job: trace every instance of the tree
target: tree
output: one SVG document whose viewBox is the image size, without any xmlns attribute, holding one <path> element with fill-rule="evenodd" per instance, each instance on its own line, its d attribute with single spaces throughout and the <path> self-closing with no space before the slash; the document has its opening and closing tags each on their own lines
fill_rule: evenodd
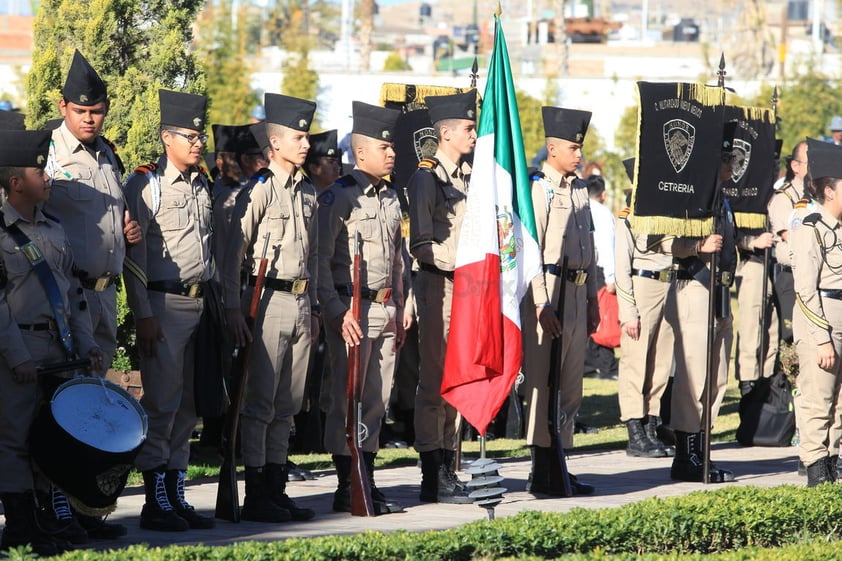
<svg viewBox="0 0 842 561">
<path fill-rule="evenodd" d="M 285 15 L 287 19 L 287 26 L 282 37 L 281 45 L 285 52 L 285 56 L 282 65 L 283 76 L 281 90 L 283 94 L 304 99 L 315 100 L 318 92 L 318 75 L 309 65 L 309 53 L 312 41 L 309 34 L 309 12 L 307 0 L 295 0 L 288 3 Z M 317 116 L 311 126 L 312 131 L 318 129 Z"/>
<path fill-rule="evenodd" d="M 220 0 L 218 5 L 209 4 L 200 23 L 198 37 L 198 53 L 200 64 L 206 75 L 207 93 L 210 101 L 208 123 L 238 124 L 247 122 L 250 110 L 261 101 L 249 85 L 250 67 L 246 60 L 246 46 L 247 20 L 242 17 L 238 18 L 236 30 L 232 24 L 232 12 L 230 0 Z"/>
<path fill-rule="evenodd" d="M 159 123 L 158 89 L 162 87 L 201 94 L 205 93 L 205 78 L 195 56 L 188 49 L 192 36 L 192 25 L 203 0 L 42 0 L 33 25 L 33 64 L 27 79 L 27 125 L 31 128 L 40 127 L 46 120 L 59 116 L 57 104 L 61 96 L 60 91 L 75 48 L 80 50 L 108 85 L 111 106 L 103 134 L 117 144 L 126 166 L 130 167 L 150 161 L 161 151 L 157 131 Z"/>
<path fill-rule="evenodd" d="M 372 39 L 374 18 L 375 6 L 375 0 L 361 0 L 359 16 L 360 24 L 360 32 L 359 36 L 360 44 L 360 71 L 364 73 L 370 71 L 370 59 L 372 48 Z"/>
<path fill-rule="evenodd" d="M 383 70 L 385 72 L 394 72 L 411 71 L 412 68 L 408 61 L 405 60 L 399 51 L 392 51 L 385 60 Z"/>
</svg>

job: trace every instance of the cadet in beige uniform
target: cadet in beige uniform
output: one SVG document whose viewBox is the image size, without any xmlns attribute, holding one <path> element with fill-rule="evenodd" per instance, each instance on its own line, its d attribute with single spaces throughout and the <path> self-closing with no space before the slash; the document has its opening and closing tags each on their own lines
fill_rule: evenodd
<svg viewBox="0 0 842 561">
<path fill-rule="evenodd" d="M 532 198 L 539 244 L 542 250 L 543 272 L 536 277 L 522 304 L 524 389 L 528 404 L 527 444 L 532 447 L 532 470 L 527 488 L 529 492 L 559 495 L 560 488 L 546 483 L 549 470 L 551 438 L 549 430 L 549 376 L 557 376 L 561 395 L 562 440 L 565 450 L 572 448 L 574 422 L 582 400 L 582 381 L 587 336 L 596 328 L 598 320 L 595 253 L 593 240 L 587 186 L 575 174 L 582 157 L 582 147 L 591 116 L 590 112 L 545 106 L 542 110 L 548 157 L 541 172 L 533 177 Z M 558 372 L 550 372 L 552 339 L 561 337 L 561 361 Z M 570 476 L 574 493 L 590 494 L 595 488 Z M 563 324 L 558 321 L 555 311 L 560 304 L 561 283 L 564 283 Z"/>
<path fill-rule="evenodd" d="M 300 168 L 309 149 L 308 132 L 316 107 L 314 102 L 267 92 L 265 96 L 266 130 L 272 151 L 269 167 L 259 172 L 239 198 L 234 216 L 241 216 L 238 228 L 233 228 L 226 251 L 223 279 L 228 321 L 238 347 L 243 347 L 248 339 L 254 338 L 241 423 L 243 461 L 246 469 L 246 492 L 242 515 L 244 519 L 265 522 L 312 519 L 315 514 L 311 509 L 298 507 L 285 491 L 289 475 L 287 459 L 292 418 L 301 408 L 312 340 L 318 336 L 318 307 L 316 303 L 317 254 L 318 238 L 315 188 L 304 179 Z M 267 242 L 268 267 L 254 334 L 248 332 L 241 306 L 249 307 L 253 290 L 247 290 L 240 301 L 240 271 L 245 257 L 250 286 L 254 286 L 258 266 Z"/>
<path fill-rule="evenodd" d="M 441 397 L 441 386 L 450 321 L 453 280 L 457 243 L 464 213 L 471 169 L 465 158 L 473 152 L 476 139 L 476 90 L 449 96 L 427 96 L 426 101 L 439 143 L 435 157 L 421 161 L 407 186 L 410 215 L 410 239 L 409 250 L 419 265 L 414 287 L 418 320 L 420 365 L 414 417 L 415 436 L 414 447 L 420 453 L 422 468 L 421 500 L 426 502 L 471 503 L 454 472 L 459 416 L 455 408 Z"/>
<path fill-rule="evenodd" d="M 42 397 L 42 384 L 35 366 L 67 360 L 71 350 L 61 343 L 59 331 L 63 325 L 68 328 L 75 351 L 92 359 L 92 370 L 102 370 L 102 355 L 93 338 L 89 315 L 78 280 L 73 274 L 73 254 L 61 224 L 38 210 L 51 194 L 44 171 L 51 134 L 47 131 L 1 131 L 0 136 L 0 184 L 8 197 L 0 212 L 2 223 L 0 230 L 0 474 L 0 498 L 3 504 L 5 521 L 0 550 L 29 544 L 38 555 L 55 555 L 60 550 L 36 521 L 33 474 L 29 456 L 29 430 Z M 26 255 L 36 256 L 34 252 L 41 255 L 60 299 L 55 305 L 62 308 L 60 323 L 42 280 Z M 24 253 L 18 232 L 29 240 L 33 248 Z"/>
<path fill-rule="evenodd" d="M 136 243 L 140 238 L 139 224 L 128 216 L 122 189 L 123 166 L 109 142 L 99 136 L 109 109 L 106 86 L 78 49 L 74 55 L 62 92 L 59 108 L 64 119 L 54 131 L 46 169 L 52 185 L 51 196 L 43 208 L 60 220 L 74 251 L 75 263 L 74 273 L 82 286 L 97 343 L 104 354 L 104 367 L 110 366 L 117 344 L 117 324 L 116 279 L 122 272 L 127 242 Z M 124 535 L 127 531 L 124 526 L 76 513 L 76 522 L 65 497 L 55 487 L 48 502 L 56 519 L 67 526 L 60 534 L 73 543 L 85 543 L 88 538 L 111 539 Z"/>
<path fill-rule="evenodd" d="M 156 164 L 140 168 L 128 179 L 125 190 L 131 215 L 140 223 L 144 240 L 128 249 L 125 280 L 128 303 L 135 317 L 144 393 L 141 403 L 148 414 L 148 437 L 136 460 L 136 468 L 143 473 L 146 497 L 140 520 L 140 527 L 153 530 L 174 531 L 213 527 L 213 519 L 199 515 L 184 498 L 184 482 L 189 459 L 189 439 L 197 421 L 194 400 L 194 372 L 195 336 L 203 310 L 203 284 L 212 277 L 211 240 L 211 195 L 207 178 L 198 167 L 207 135 L 203 133 L 207 100 L 204 96 L 163 90 L 159 91 L 161 115 L 161 137 L 166 152 Z"/>
<path fill-rule="evenodd" d="M 618 391 L 621 421 L 626 424 L 628 432 L 627 455 L 641 457 L 662 457 L 674 455 L 674 448 L 664 445 L 657 436 L 656 428 L 660 423 L 660 410 L 661 400 L 673 369 L 674 335 L 670 321 L 674 313 L 672 256 L 669 251 L 670 243 L 664 236 L 637 234 L 632 230 L 628 217 L 631 209 L 625 209 L 617 222 L 615 241 L 615 278 L 621 327 L 621 354 L 619 366 Z M 623 162 L 631 180 L 633 176 L 634 158 Z"/>
<path fill-rule="evenodd" d="M 702 481 L 704 469 L 703 460 L 703 394 L 707 379 L 706 365 L 707 361 L 708 320 L 711 253 L 720 252 L 716 276 L 716 306 L 714 312 L 714 355 L 711 369 L 717 378 L 712 384 L 712 400 L 711 419 L 715 420 L 725 392 L 733 333 L 730 305 L 730 287 L 736 265 L 736 233 L 732 215 L 726 201 L 721 206 L 718 231 L 704 238 L 678 238 L 672 242 L 672 253 L 678 264 L 675 285 L 676 316 L 675 325 L 675 347 L 676 367 L 672 392 L 670 426 L 675 432 L 676 450 L 671 469 L 671 479 L 687 481 Z M 736 123 L 725 124 L 719 179 L 720 184 L 731 177 L 731 150 Z M 734 480 L 734 474 L 711 463 L 709 483 L 718 483 Z"/>
<path fill-rule="evenodd" d="M 792 263 L 796 296 L 793 329 L 799 361 L 798 385 L 801 396 L 795 403 L 800 437 L 799 450 L 800 459 L 807 467 L 807 486 L 836 481 L 839 450 L 839 432 L 834 429 L 839 417 L 839 395 L 842 348 L 842 251 L 839 244 L 842 228 L 842 148 L 807 138 L 810 154 L 809 168 L 814 194 L 819 206 L 818 211 L 805 217 L 800 227 L 792 232 L 793 259 Z"/>
<path fill-rule="evenodd" d="M 395 125 L 400 111 L 353 102 L 352 144 L 357 164 L 352 173 L 341 178 L 319 197 L 319 300 L 323 310 L 331 367 L 331 400 L 325 423 L 325 447 L 332 455 L 337 470 L 338 486 L 334 496 L 333 511 L 351 512 L 351 459 L 346 440 L 347 345 L 360 346 L 361 379 L 363 380 L 361 422 L 367 429 L 361 445 L 368 471 L 375 512 L 381 514 L 402 511 L 399 504 L 388 501 L 376 487 L 373 476 L 374 460 L 379 447 L 379 433 L 392 387 L 396 356 L 404 338 L 403 324 L 398 320 L 403 314 L 400 208 L 396 192 L 381 178 L 391 173 L 395 158 L 393 144 Z M 354 246 L 357 233 L 361 236 L 361 323 L 355 321 L 350 309 L 352 291 Z"/>
</svg>

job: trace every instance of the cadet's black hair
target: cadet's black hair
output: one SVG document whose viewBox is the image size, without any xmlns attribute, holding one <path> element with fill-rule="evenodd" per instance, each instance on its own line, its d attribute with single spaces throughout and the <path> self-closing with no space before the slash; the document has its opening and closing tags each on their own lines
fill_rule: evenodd
<svg viewBox="0 0 842 561">
<path fill-rule="evenodd" d="M 605 181 L 603 177 L 598 175 L 590 175 L 586 180 L 589 198 L 593 198 L 597 197 L 603 193 L 606 189 L 605 185 Z"/>
<path fill-rule="evenodd" d="M 842 179 L 833 177 L 823 177 L 811 180 L 813 198 L 820 203 L 825 203 L 825 188 L 828 187 L 833 188 L 838 181 L 842 180 Z"/>
<path fill-rule="evenodd" d="M 16 166 L 0 166 L 0 185 L 8 194 L 10 187 L 10 179 L 15 176 L 22 177 L 24 174 L 24 168 Z"/>
</svg>

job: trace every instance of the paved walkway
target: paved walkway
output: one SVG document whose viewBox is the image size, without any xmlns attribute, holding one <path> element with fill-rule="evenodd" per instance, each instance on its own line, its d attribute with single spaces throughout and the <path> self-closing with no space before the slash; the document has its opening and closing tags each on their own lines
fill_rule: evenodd
<svg viewBox="0 0 842 561">
<path fill-rule="evenodd" d="M 401 502 L 406 508 L 406 513 L 369 518 L 331 512 L 331 503 L 336 481 L 333 470 L 316 471 L 319 480 L 289 483 L 287 491 L 300 504 L 314 509 L 317 514 L 315 520 L 272 525 L 250 522 L 235 524 L 218 520 L 214 530 L 192 530 L 180 533 L 151 532 L 139 529 L 139 514 L 144 500 L 142 487 L 129 488 L 119 500 L 118 507 L 110 519 L 125 524 L 129 530 L 128 536 L 112 542 L 96 542 L 98 548 L 117 548 L 141 542 L 157 546 L 200 543 L 218 545 L 247 540 L 271 541 L 294 537 L 357 533 L 368 530 L 391 531 L 400 529 L 414 531 L 449 528 L 486 518 L 486 510 L 472 505 L 421 504 L 418 500 L 420 470 L 415 466 L 381 469 L 376 474 L 378 485 L 391 499 Z M 622 450 L 575 454 L 569 461 L 569 469 L 582 480 L 594 484 L 598 491 L 592 496 L 563 499 L 553 498 L 537 498 L 524 491 L 530 463 L 525 459 L 499 461 L 503 464 L 500 474 L 506 478 L 501 485 L 509 490 L 495 512 L 497 517 L 510 516 L 524 510 L 567 511 L 574 507 L 597 508 L 617 506 L 654 496 L 667 497 L 718 486 L 672 482 L 669 477 L 670 459 L 628 458 Z M 795 448 L 743 448 L 735 443 L 713 444 L 713 458 L 718 464 L 735 472 L 738 480 L 728 485 L 753 485 L 766 487 L 784 484 L 805 484 L 805 478 L 797 476 Z M 204 513 L 211 514 L 215 506 L 216 480 L 188 483 L 188 500 Z M 243 485 L 240 481 L 240 497 L 242 501 Z"/>
</svg>

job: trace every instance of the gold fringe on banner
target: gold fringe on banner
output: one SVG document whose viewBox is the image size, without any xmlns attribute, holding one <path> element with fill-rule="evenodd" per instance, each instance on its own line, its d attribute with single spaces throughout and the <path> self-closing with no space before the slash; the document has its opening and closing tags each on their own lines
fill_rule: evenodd
<svg viewBox="0 0 842 561">
<path fill-rule="evenodd" d="M 473 88 L 461 88 L 444 86 L 413 85 L 393 83 L 383 83 L 381 88 L 379 104 L 384 107 L 386 102 L 407 103 L 414 102 L 419 103 L 423 103 L 426 96 L 435 95 L 450 95 L 466 92 Z"/>
<path fill-rule="evenodd" d="M 677 237 L 704 237 L 713 233 L 713 218 L 694 219 L 657 216 L 641 216 L 631 215 L 630 219 L 632 227 L 635 233 L 654 235 L 671 235 Z"/>
<path fill-rule="evenodd" d="M 742 107 L 744 119 L 751 120 L 759 120 L 768 124 L 775 124 L 775 115 L 771 109 L 755 107 Z"/>
<path fill-rule="evenodd" d="M 735 223 L 738 228 L 751 229 L 760 229 L 765 230 L 766 226 L 766 214 L 739 212 L 735 212 L 734 215 Z"/>
<path fill-rule="evenodd" d="M 703 84 L 691 83 L 677 83 L 677 97 L 681 99 L 685 98 L 685 90 L 690 99 L 708 107 L 717 107 L 725 104 L 725 97 L 721 88 L 707 86 Z M 686 91 L 684 88 L 686 85 Z"/>
</svg>

